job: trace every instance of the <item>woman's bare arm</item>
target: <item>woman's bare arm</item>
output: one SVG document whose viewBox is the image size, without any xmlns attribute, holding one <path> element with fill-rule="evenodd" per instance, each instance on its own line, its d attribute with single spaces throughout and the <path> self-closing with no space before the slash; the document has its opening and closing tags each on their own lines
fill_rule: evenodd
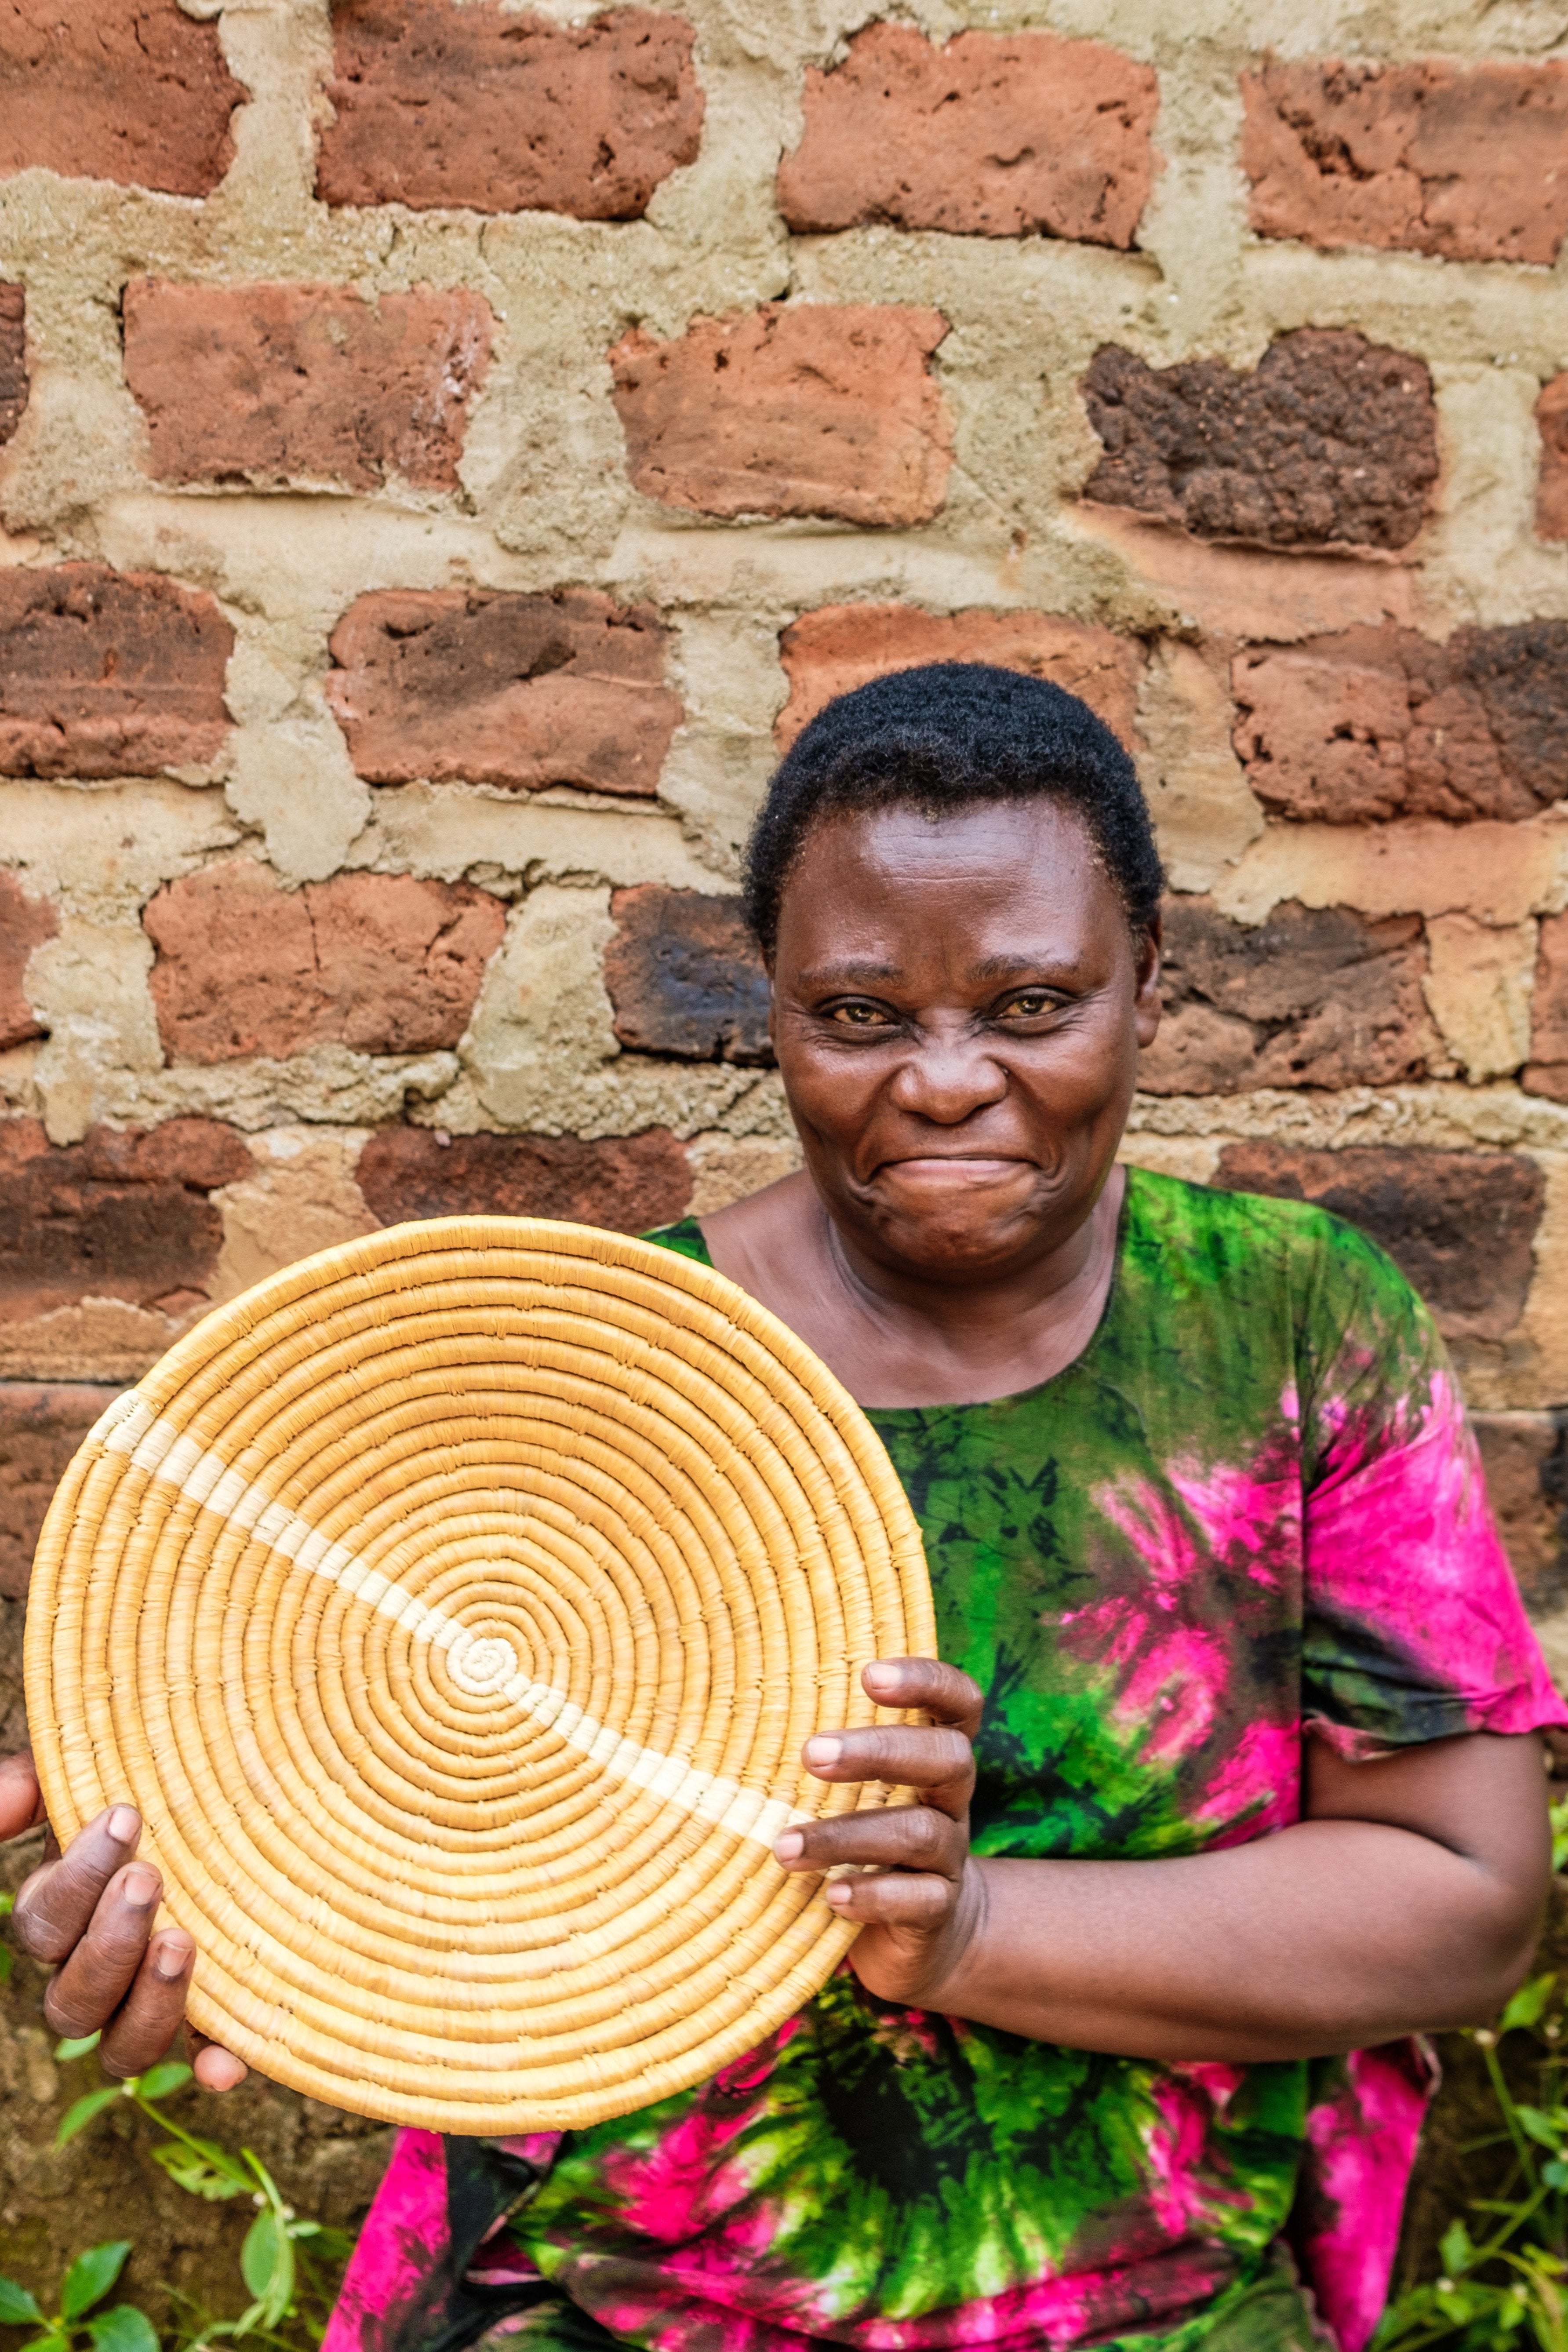
<svg viewBox="0 0 1568 2352">
<path fill-rule="evenodd" d="M 1347 1765 L 1315 1739 L 1307 1742 L 1307 1820 L 1244 1845 L 1196 1857 L 1141 1861 L 977 1860 L 968 1854 L 965 1814 L 973 1771 L 962 1761 L 980 1695 L 954 1670 L 910 1661 L 868 1670 L 868 1688 L 885 1702 L 924 1705 L 938 1728 L 842 1734 L 839 1761 L 811 1768 L 831 1780 L 877 1776 L 921 1786 L 923 1803 L 813 1825 L 785 1866 L 847 1861 L 883 1864 L 885 1874 L 847 1877 L 829 1891 L 836 1907 L 868 1923 L 850 1962 L 873 1992 L 1045 2041 L 1172 2062 L 1279 2060 L 1371 2045 L 1414 2031 L 1479 2022 L 1492 2016 L 1528 1970 L 1551 1864 L 1545 1786 L 1539 1738 L 1468 1735 L 1368 1763 Z"/>
</svg>

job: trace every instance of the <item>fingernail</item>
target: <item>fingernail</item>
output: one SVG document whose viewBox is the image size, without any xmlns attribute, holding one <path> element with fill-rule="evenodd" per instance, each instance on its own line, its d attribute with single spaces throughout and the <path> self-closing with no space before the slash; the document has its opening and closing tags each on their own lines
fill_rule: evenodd
<svg viewBox="0 0 1568 2352">
<path fill-rule="evenodd" d="M 800 1831 L 791 1830 L 781 1834 L 774 1843 L 773 1852 L 776 1859 L 782 1864 L 787 1864 L 800 1857 L 804 1848 L 804 1840 Z"/>
<path fill-rule="evenodd" d="M 128 1845 L 135 1840 L 141 1826 L 140 1816 L 134 1808 L 125 1805 L 115 1806 L 110 1814 L 107 1824 L 109 1835 L 118 1843 Z"/>
<path fill-rule="evenodd" d="M 156 1947 L 153 1955 L 153 1972 L 162 1982 L 175 1983 L 187 1973 L 194 1958 L 194 1946 L 165 1938 Z"/>
<path fill-rule="evenodd" d="M 867 1685 L 874 1685 L 885 1688 L 895 1688 L 901 1680 L 901 1671 L 897 1666 L 879 1663 L 872 1663 L 864 1671 L 862 1681 Z"/>
<path fill-rule="evenodd" d="M 150 1907 L 156 1900 L 159 1891 L 159 1881 L 151 1872 L 141 1868 L 130 1872 L 121 1883 L 121 1898 L 132 1907 L 141 1908 Z"/>
<path fill-rule="evenodd" d="M 805 1759 L 809 1766 L 829 1768 L 840 1761 L 845 1744 L 841 1738 L 819 1735 L 808 1740 L 805 1745 Z"/>
<path fill-rule="evenodd" d="M 837 1909 L 843 1909 L 848 1906 L 853 1896 L 853 1888 L 846 1883 L 837 1883 L 826 1886 L 826 1897 L 830 1906 Z"/>
</svg>

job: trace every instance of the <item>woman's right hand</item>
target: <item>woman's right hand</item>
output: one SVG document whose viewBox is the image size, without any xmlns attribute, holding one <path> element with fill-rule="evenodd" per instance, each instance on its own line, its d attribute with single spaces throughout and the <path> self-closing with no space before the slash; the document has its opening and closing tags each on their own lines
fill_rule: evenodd
<svg viewBox="0 0 1568 2352">
<path fill-rule="evenodd" d="M 189 1933 L 174 1926 L 153 1931 L 163 1885 L 154 1866 L 133 1860 L 142 1824 L 133 1807 L 118 1803 L 84 1827 L 63 1853 L 50 1832 L 41 1865 L 26 1879 L 16 1898 L 12 1927 L 23 1951 L 56 1969 L 45 1996 L 44 2013 L 53 2031 L 73 2039 L 100 2032 L 100 2055 L 105 2073 L 120 2078 L 140 2074 L 163 2055 L 182 2022 L 195 1949 Z M 44 1821 L 41 1798 L 30 1755 L 0 1758 L 0 1843 Z M 213 2093 L 236 2087 L 248 2071 L 236 2056 L 187 2028 L 196 2080 Z"/>
</svg>

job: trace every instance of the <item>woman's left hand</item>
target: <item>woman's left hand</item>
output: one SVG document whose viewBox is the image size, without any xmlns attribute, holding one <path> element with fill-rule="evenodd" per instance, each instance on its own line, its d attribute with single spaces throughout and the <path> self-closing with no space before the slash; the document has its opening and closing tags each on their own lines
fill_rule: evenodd
<svg viewBox="0 0 1568 2352">
<path fill-rule="evenodd" d="M 866 1924 L 849 1954 L 850 1965 L 868 1991 L 900 2005 L 937 2008 L 984 1921 L 984 1880 L 969 1854 L 968 1811 L 975 1778 L 972 1742 L 978 1729 L 984 1696 L 966 1674 L 935 1660 L 906 1658 L 874 1662 L 862 1672 L 863 1689 L 879 1706 L 924 1712 L 931 1727 L 890 1726 L 817 1734 L 805 1743 L 802 1759 L 814 1777 L 837 1783 L 874 1780 L 920 1791 L 917 1803 L 848 1813 L 793 1827 L 774 1842 L 774 1856 L 787 1870 L 821 1872 L 841 1864 L 873 1865 L 871 1872 L 831 1880 L 824 1892 L 839 1915 Z"/>
</svg>

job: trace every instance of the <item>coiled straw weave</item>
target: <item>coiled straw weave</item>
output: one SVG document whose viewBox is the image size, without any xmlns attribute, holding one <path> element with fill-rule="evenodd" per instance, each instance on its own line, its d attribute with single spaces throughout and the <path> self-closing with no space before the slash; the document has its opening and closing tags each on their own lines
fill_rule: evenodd
<svg viewBox="0 0 1568 2352">
<path fill-rule="evenodd" d="M 49 1818 L 65 1839 L 111 1801 L 138 1804 L 172 1918 L 195 1937 L 195 2022 L 268 2075 L 340 2107 L 471 2135 L 585 2126 L 693 2085 L 768 2034 L 825 1982 L 856 1932 L 828 1910 L 818 1877 L 783 1874 L 767 1850 L 785 1822 L 895 1800 L 881 1785 L 830 1788 L 804 1773 L 798 1751 L 814 1728 L 877 1721 L 858 1678 L 868 1658 L 934 1650 L 930 1592 L 916 1525 L 874 1432 L 811 1352 L 727 1279 L 653 1245 L 575 1225 L 496 1217 L 413 1223 L 319 1254 L 205 1318 L 89 1433 L 56 1496 L 38 1549 L 26 1631 L 26 1697 Z"/>
</svg>

